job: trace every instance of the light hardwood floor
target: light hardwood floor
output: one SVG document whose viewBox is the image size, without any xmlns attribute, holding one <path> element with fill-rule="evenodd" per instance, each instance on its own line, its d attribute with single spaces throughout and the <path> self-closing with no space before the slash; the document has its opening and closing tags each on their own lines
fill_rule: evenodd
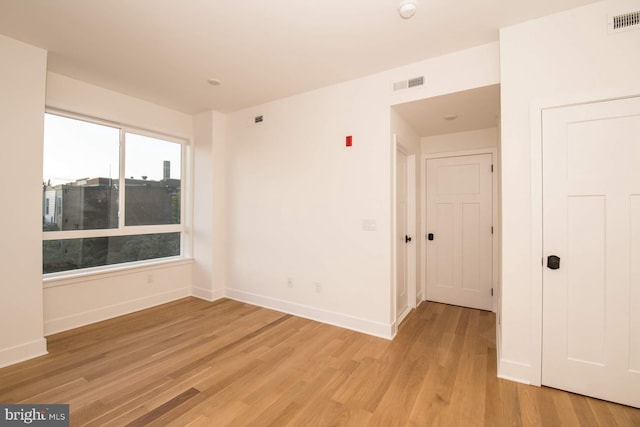
<svg viewBox="0 0 640 427">
<path fill-rule="evenodd" d="M 406 318 L 395 340 L 389 341 L 226 299 L 210 303 L 192 297 L 150 309 L 48 337 L 49 355 L 0 370 L 0 403 L 70 403 L 72 425 L 192 426 L 253 425 L 335 426 L 395 425 L 492 426 L 640 426 L 640 410 L 551 389 L 524 385 L 496 379 L 495 317 L 492 313 L 433 303 L 424 303 Z"/>
</svg>

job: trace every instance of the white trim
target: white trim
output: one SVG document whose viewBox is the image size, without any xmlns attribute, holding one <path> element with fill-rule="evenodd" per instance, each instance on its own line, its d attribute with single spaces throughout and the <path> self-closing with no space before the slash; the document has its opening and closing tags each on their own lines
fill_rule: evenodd
<svg viewBox="0 0 640 427">
<path fill-rule="evenodd" d="M 407 249 L 407 294 L 409 313 L 411 308 L 416 308 L 417 281 L 416 274 L 417 250 L 417 243 L 416 212 L 417 184 L 415 176 L 416 162 L 416 154 L 410 154 L 408 149 L 398 141 L 398 136 L 395 132 L 392 137 L 392 145 L 393 149 L 392 158 L 392 210 L 391 214 L 392 222 L 391 230 L 392 248 L 392 292 L 391 299 L 392 305 L 391 309 L 392 317 L 396 326 L 400 324 L 406 313 L 397 313 L 397 245 L 398 239 L 396 222 L 397 224 L 397 151 L 401 152 L 407 159 L 406 177 L 407 189 L 407 221 L 406 225 L 407 233 L 413 237 L 412 244 Z"/>
<path fill-rule="evenodd" d="M 392 244 L 391 273 L 391 292 L 390 299 L 391 303 L 390 312 L 392 321 L 394 325 L 391 332 L 395 335 L 397 331 L 397 250 L 397 193 L 397 153 L 399 149 L 398 136 L 395 132 L 392 136 L 391 151 L 392 149 L 391 158 L 391 217 L 390 236 Z"/>
<path fill-rule="evenodd" d="M 225 296 L 230 299 L 278 311 L 304 318 L 348 329 L 370 335 L 390 340 L 395 336 L 393 323 L 387 324 L 316 308 L 288 301 L 255 294 L 235 289 L 225 289 Z"/>
<path fill-rule="evenodd" d="M 421 249 L 421 259 L 419 259 L 421 284 L 420 288 L 417 292 L 417 299 L 419 296 L 419 304 L 426 300 L 426 277 L 427 273 L 426 264 L 426 188 L 426 162 L 427 158 L 425 154 L 420 155 L 420 188 L 421 192 L 420 197 L 420 225 L 421 235 L 415 238 L 420 241 Z"/>
<path fill-rule="evenodd" d="M 465 150 L 449 152 L 429 153 L 423 154 L 423 161 L 426 159 L 434 159 L 452 157 L 458 157 L 474 155 L 487 154 L 492 154 L 495 156 L 497 152 L 497 147 L 485 147 L 487 148 L 482 148 L 470 150 Z"/>
<path fill-rule="evenodd" d="M 191 287 L 191 296 L 207 301 L 212 302 L 225 297 L 225 289 L 218 289 L 214 290 L 197 287 Z"/>
<path fill-rule="evenodd" d="M 194 181 L 193 177 L 192 146 L 188 143 L 182 145 L 181 150 L 181 212 L 181 216 L 180 220 L 182 228 L 180 246 L 182 256 L 191 256 L 193 252 L 192 247 L 191 229 L 193 221 L 193 210 L 188 207 L 192 206 Z"/>
<path fill-rule="evenodd" d="M 195 150 L 192 144 L 188 144 L 184 146 L 183 170 L 185 171 L 185 184 L 186 188 L 183 193 L 185 197 L 181 197 L 182 206 L 181 219 L 183 228 L 181 246 L 183 253 L 182 255 L 189 258 L 193 256 L 193 239 L 194 210 L 193 208 L 195 180 L 194 173 L 194 154 Z"/>
<path fill-rule="evenodd" d="M 412 241 L 407 250 L 407 282 L 408 286 L 407 293 L 409 311 L 416 308 L 417 304 L 417 279 L 416 275 L 417 271 L 417 262 L 418 234 L 416 213 L 417 197 L 417 187 L 418 183 L 416 180 L 417 154 L 411 154 L 407 156 L 407 230 L 409 235 L 412 236 Z"/>
<path fill-rule="evenodd" d="M 498 378 L 504 379 L 529 385 L 536 385 L 525 379 L 530 376 L 529 375 L 532 369 L 531 365 L 513 361 L 505 359 L 499 359 L 498 364 Z"/>
<path fill-rule="evenodd" d="M 45 289 L 52 287 L 71 285 L 80 282 L 85 282 L 95 280 L 101 280 L 107 278 L 147 271 L 173 267 L 186 264 L 191 264 L 194 260 L 178 257 L 172 257 L 170 258 L 159 258 L 143 261 L 139 261 L 128 263 L 122 263 L 99 267 L 75 270 L 71 270 L 57 273 L 51 273 L 43 276 L 43 285 Z"/>
<path fill-rule="evenodd" d="M 119 152 L 118 159 L 119 163 L 118 190 L 118 226 L 116 230 L 109 230 L 119 232 L 125 230 L 126 200 L 126 167 L 126 132 L 121 126 L 119 129 Z M 82 231 L 86 232 L 91 232 L 95 231 L 90 229 Z M 60 232 L 64 234 L 64 231 Z M 83 213 L 84 215 L 84 208 Z"/>
<path fill-rule="evenodd" d="M 532 101 L 530 105 L 530 167 L 531 217 L 531 292 L 530 296 L 531 308 L 531 348 L 529 372 L 522 372 L 522 378 L 529 378 L 529 383 L 533 385 L 542 385 L 542 327 L 543 317 L 542 297 L 543 285 L 542 281 L 543 273 L 543 224 L 542 163 L 542 112 L 546 109 L 606 101 L 640 96 L 640 85 L 625 89 L 606 91 L 600 91 Z"/>
<path fill-rule="evenodd" d="M 4 349 L 0 349 L 0 368 L 18 363 L 41 356 L 48 354 L 46 344 L 47 344 L 46 339 L 41 338 L 36 340 L 35 340 L 10 347 Z"/>
<path fill-rule="evenodd" d="M 492 229 L 493 233 L 492 250 L 492 287 L 493 291 L 492 306 L 492 312 L 497 314 L 498 310 L 498 303 L 501 291 L 500 284 L 500 262 L 501 228 L 499 212 L 500 208 L 499 201 L 500 197 L 499 190 L 499 182 L 498 175 L 501 174 L 500 169 L 501 167 L 496 148 L 492 152 L 492 165 L 493 169 L 492 174 Z"/>
<path fill-rule="evenodd" d="M 397 325 L 399 326 L 404 320 L 412 310 L 412 308 L 411 306 L 407 306 L 404 311 L 400 313 L 397 320 L 396 321 Z"/>
<path fill-rule="evenodd" d="M 169 291 L 143 297 L 71 315 L 45 321 L 44 326 L 44 330 L 45 336 L 72 329 L 105 320 L 139 311 L 186 297 L 191 296 L 191 287 L 185 287 L 178 289 Z"/>
<path fill-rule="evenodd" d="M 543 272 L 541 260 L 542 254 L 542 214 L 543 210 L 542 205 L 542 108 L 538 109 L 532 105 L 530 113 L 530 154 L 531 176 L 530 186 L 531 218 L 530 230 L 531 240 L 531 283 L 530 296 L 531 318 L 531 346 L 532 352 L 529 358 L 531 362 L 531 371 L 523 378 L 529 378 L 530 383 L 537 386 L 541 386 L 542 368 L 542 277 Z"/>
<path fill-rule="evenodd" d="M 422 154 L 421 175 L 420 179 L 423 184 L 422 194 L 421 213 L 422 229 L 425 234 L 427 229 L 426 216 L 427 209 L 426 206 L 427 200 L 426 196 L 427 182 L 426 183 L 427 160 L 434 159 L 489 154 L 491 155 L 493 168 L 492 179 L 492 223 L 494 231 L 492 245 L 492 287 L 494 291 L 492 299 L 492 312 L 497 313 L 497 304 L 501 290 L 498 285 L 500 272 L 499 267 L 499 257 L 500 252 L 498 248 L 501 241 L 500 236 L 498 195 L 498 173 L 500 166 L 496 146 L 477 149 L 451 152 L 433 153 Z M 427 284 L 426 275 L 427 271 L 426 264 L 426 238 L 421 235 L 422 249 L 421 269 L 422 279 L 422 299 L 426 298 L 426 288 Z"/>
<path fill-rule="evenodd" d="M 80 230 L 48 231 L 42 232 L 42 240 L 76 239 L 83 238 L 92 238 L 116 236 L 142 235 L 151 234 L 157 234 L 176 233 L 183 232 L 183 226 L 180 224 L 166 224 L 164 225 L 123 226 L 123 228 L 96 229 Z"/>
</svg>

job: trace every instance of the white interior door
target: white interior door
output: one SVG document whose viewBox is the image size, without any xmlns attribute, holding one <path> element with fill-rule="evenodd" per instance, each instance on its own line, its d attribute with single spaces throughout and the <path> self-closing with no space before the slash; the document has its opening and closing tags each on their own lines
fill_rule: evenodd
<svg viewBox="0 0 640 427">
<path fill-rule="evenodd" d="M 544 110 L 543 115 L 543 246 L 545 266 L 543 276 L 543 339 L 542 384 L 633 406 L 640 407 L 640 97 Z M 559 268 L 548 264 L 547 256 L 559 256 Z"/>
<path fill-rule="evenodd" d="M 407 155 L 398 149 L 396 157 L 396 240 L 397 238 L 396 247 L 396 311 L 397 323 L 398 325 L 410 310 L 408 294 L 408 265 L 407 246 L 408 242 L 407 219 L 408 213 L 407 168 Z"/>
<path fill-rule="evenodd" d="M 426 175 L 427 186 L 426 219 L 427 247 L 426 254 L 426 299 L 439 302 L 487 310 L 492 310 L 492 154 L 487 154 L 431 159 L 427 160 Z"/>
</svg>

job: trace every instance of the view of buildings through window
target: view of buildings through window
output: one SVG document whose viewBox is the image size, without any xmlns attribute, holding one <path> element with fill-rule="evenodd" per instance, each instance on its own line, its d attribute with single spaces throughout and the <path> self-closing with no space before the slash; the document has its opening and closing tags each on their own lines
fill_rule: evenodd
<svg viewBox="0 0 640 427">
<path fill-rule="evenodd" d="M 42 211 L 43 237 L 43 273 L 47 273 L 181 255 L 181 172 L 182 144 L 127 131 L 119 128 L 47 113 L 45 117 Z"/>
</svg>

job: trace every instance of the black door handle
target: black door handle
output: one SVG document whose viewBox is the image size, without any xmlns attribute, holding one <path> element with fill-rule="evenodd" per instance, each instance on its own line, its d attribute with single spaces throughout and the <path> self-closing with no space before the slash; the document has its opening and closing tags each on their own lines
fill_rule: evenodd
<svg viewBox="0 0 640 427">
<path fill-rule="evenodd" d="M 405 236 L 405 243 L 411 242 L 412 238 L 410 236 L 406 235 Z"/>
<path fill-rule="evenodd" d="M 432 233 L 428 233 L 427 238 L 430 241 L 434 240 L 434 234 Z"/>
<path fill-rule="evenodd" d="M 547 268 L 554 270 L 559 269 L 560 267 L 560 257 L 559 257 L 555 255 L 549 255 L 547 259 Z"/>
</svg>

